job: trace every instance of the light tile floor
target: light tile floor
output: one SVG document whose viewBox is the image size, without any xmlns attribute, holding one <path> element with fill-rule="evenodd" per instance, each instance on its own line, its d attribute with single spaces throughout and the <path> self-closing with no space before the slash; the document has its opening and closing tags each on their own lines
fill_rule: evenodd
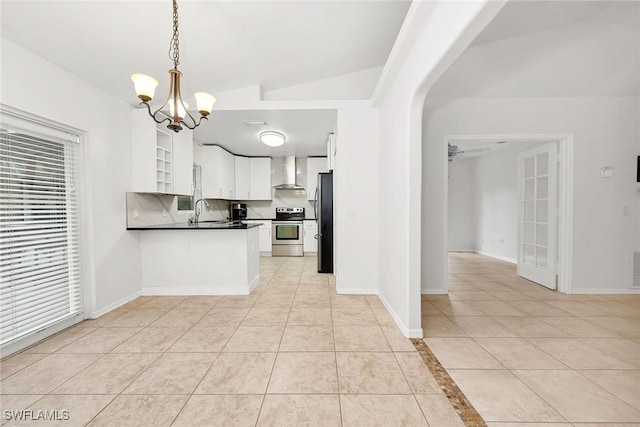
<svg viewBox="0 0 640 427">
<path fill-rule="evenodd" d="M 585 427 L 640 426 L 640 295 L 563 295 L 517 277 L 514 265 L 475 254 L 451 253 L 449 257 L 449 295 L 424 295 L 422 305 L 425 342 L 490 427 L 532 426 L 581 426 Z"/>
<path fill-rule="evenodd" d="M 377 297 L 337 295 L 330 275 L 317 274 L 317 258 L 266 258 L 261 258 L 261 283 L 251 296 L 215 297 L 142 297 L 96 320 L 86 321 L 2 362 L 1 394 L 2 410 L 69 410 L 71 419 L 59 425 L 72 426 L 271 426 L 334 426 L 394 425 L 439 427 L 462 426 L 460 420 L 409 340 L 402 336 Z M 23 422 L 6 422 L 3 411 L 2 424 L 29 425 Z M 30 425 L 43 426 L 51 423 L 36 421 Z"/>
<path fill-rule="evenodd" d="M 464 425 L 409 340 L 403 337 L 376 296 L 337 296 L 331 275 L 316 274 L 316 258 L 261 258 L 261 282 L 252 296 L 142 297 L 98 319 L 83 322 L 1 363 L 0 402 L 3 410 L 69 410 L 72 419 L 58 424 L 66 426 L 169 426 L 302 426 L 307 425 L 456 427 Z M 450 295 L 422 297 L 425 341 L 490 427 L 603 427 L 640 426 L 640 296 L 566 296 L 517 278 L 512 265 L 477 255 L 450 254 Z M 7 422 L 2 411 L 2 425 L 47 425 L 51 422 Z"/>
</svg>

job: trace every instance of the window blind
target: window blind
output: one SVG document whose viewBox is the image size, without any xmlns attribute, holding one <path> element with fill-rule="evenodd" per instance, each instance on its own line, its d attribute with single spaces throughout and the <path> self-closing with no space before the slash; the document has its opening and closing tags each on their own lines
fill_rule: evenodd
<svg viewBox="0 0 640 427">
<path fill-rule="evenodd" d="M 0 122 L 0 348 L 5 348 L 19 340 L 82 313 L 80 233 L 79 204 L 77 184 L 79 137 L 38 123 L 18 120 L 3 116 Z"/>
</svg>

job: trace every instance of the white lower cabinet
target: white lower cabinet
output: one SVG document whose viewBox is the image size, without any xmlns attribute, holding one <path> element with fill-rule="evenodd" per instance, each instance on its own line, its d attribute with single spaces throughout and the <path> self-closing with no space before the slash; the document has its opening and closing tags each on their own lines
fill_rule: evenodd
<svg viewBox="0 0 640 427">
<path fill-rule="evenodd" d="M 259 248 L 260 252 L 272 252 L 272 238 L 271 233 L 272 229 L 272 225 L 271 221 L 264 220 L 266 221 L 259 221 L 263 224 L 259 228 Z"/>
<path fill-rule="evenodd" d="M 246 223 L 255 224 L 261 224 L 259 227 L 259 251 L 262 253 L 266 252 L 271 253 L 272 249 L 271 244 L 272 244 L 271 235 L 271 231 L 272 225 L 271 220 L 250 220 Z"/>
<path fill-rule="evenodd" d="M 317 228 L 316 221 L 312 220 L 304 220 L 303 233 L 304 233 L 303 240 L 303 251 L 306 253 L 313 253 L 317 252 L 317 240 L 314 238 L 317 232 Z"/>
</svg>

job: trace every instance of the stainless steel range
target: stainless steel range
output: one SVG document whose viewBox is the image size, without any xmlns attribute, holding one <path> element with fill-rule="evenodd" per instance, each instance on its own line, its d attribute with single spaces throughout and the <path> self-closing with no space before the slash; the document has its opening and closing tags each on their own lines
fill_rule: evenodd
<svg viewBox="0 0 640 427">
<path fill-rule="evenodd" d="M 303 220 L 305 216 L 305 208 L 294 208 L 278 207 L 276 210 L 276 218 L 272 222 L 272 256 L 304 256 L 303 247 Z"/>
</svg>

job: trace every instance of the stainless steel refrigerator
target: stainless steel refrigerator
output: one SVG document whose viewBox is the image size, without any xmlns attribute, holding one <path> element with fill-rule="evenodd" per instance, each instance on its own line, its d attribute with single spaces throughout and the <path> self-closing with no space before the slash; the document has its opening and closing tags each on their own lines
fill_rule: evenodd
<svg viewBox="0 0 640 427">
<path fill-rule="evenodd" d="M 318 273 L 333 273 L 333 175 L 331 171 L 327 173 L 319 173 L 316 194 L 315 208 L 317 227 L 317 233 L 315 237 L 318 241 L 317 249 Z"/>
</svg>

